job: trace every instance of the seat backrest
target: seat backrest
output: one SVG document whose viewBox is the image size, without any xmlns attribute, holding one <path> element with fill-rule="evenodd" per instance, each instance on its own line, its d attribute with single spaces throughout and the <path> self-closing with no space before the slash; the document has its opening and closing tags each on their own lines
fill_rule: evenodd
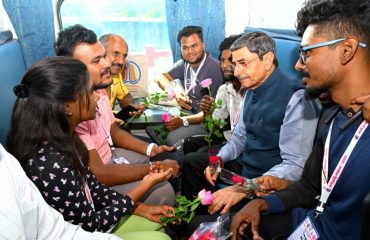
<svg viewBox="0 0 370 240">
<path fill-rule="evenodd" d="M 270 36 L 275 40 L 276 48 L 276 53 L 279 64 L 280 69 L 291 79 L 301 79 L 300 75 L 298 71 L 296 71 L 294 67 L 299 57 L 298 51 L 299 45 L 300 47 L 301 38 L 296 35 L 293 30 L 285 30 L 267 29 L 247 27 L 243 30 L 247 33 L 252 32 L 263 32 Z"/>
<path fill-rule="evenodd" d="M 22 77 L 26 70 L 25 64 L 21 47 L 18 40 L 11 40 L 0 46 L 0 97 L 1 101 L 0 102 L 0 143 L 5 146 L 6 141 L 6 137 L 8 133 L 10 125 L 10 120 L 13 106 L 16 98 L 13 92 L 13 87 L 20 82 Z"/>
</svg>

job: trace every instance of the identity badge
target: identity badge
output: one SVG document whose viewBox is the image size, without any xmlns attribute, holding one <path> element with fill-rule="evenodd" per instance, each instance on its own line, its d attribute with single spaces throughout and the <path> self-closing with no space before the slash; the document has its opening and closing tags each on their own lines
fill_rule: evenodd
<svg viewBox="0 0 370 240">
<path fill-rule="evenodd" d="M 319 239 L 319 235 L 316 229 L 309 216 L 307 216 L 304 220 L 289 237 L 288 240 L 314 240 Z"/>
</svg>

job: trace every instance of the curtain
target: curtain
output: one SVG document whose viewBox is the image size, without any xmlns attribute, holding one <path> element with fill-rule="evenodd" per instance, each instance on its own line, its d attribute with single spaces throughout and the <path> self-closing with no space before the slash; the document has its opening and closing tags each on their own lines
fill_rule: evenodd
<svg viewBox="0 0 370 240">
<path fill-rule="evenodd" d="M 26 65 L 28 67 L 38 60 L 48 56 L 54 56 L 55 54 L 53 46 L 55 41 L 55 36 L 53 10 L 52 0 L 3 0 L 3 4 L 6 11 L 7 12 L 12 23 L 21 45 Z"/>
<path fill-rule="evenodd" d="M 166 8 L 167 20 L 171 49 L 173 54 L 174 62 L 181 59 L 180 46 L 177 40 L 177 34 L 184 26 L 193 25 L 201 26 L 203 29 L 203 39 L 206 46 L 206 51 L 211 53 L 213 57 L 218 58 L 219 53 L 218 49 L 219 45 L 223 40 L 225 36 L 225 13 L 224 0 L 166 0 Z"/>
</svg>

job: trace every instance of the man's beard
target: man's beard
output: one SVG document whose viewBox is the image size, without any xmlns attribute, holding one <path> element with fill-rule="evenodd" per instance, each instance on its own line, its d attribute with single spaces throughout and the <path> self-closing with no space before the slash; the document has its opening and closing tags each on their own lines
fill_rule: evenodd
<svg viewBox="0 0 370 240">
<path fill-rule="evenodd" d="M 104 89 L 110 86 L 111 84 L 112 86 L 113 80 L 111 76 L 110 79 L 112 81 L 110 81 L 106 83 L 102 83 L 98 85 L 94 85 L 94 89 L 96 90 L 100 89 Z M 101 79 L 103 76 L 103 75 L 107 74 L 109 72 L 110 74 L 110 67 L 107 67 L 100 75 Z"/>
<path fill-rule="evenodd" d="M 203 50 L 203 54 L 198 58 L 191 62 L 186 60 L 184 61 L 187 62 L 190 64 L 198 64 L 203 60 L 205 53 Z"/>
<path fill-rule="evenodd" d="M 306 86 L 305 90 L 307 95 L 309 98 L 314 99 L 319 98 L 319 96 L 323 93 L 329 92 L 328 91 L 329 87 L 328 85 L 324 85 L 322 86 L 318 86 L 308 87 Z M 308 78 L 311 76 L 306 72 L 300 72 L 301 77 L 304 78 L 304 77 Z"/>
<path fill-rule="evenodd" d="M 112 86 L 113 80 L 111 80 L 111 81 L 107 83 L 103 83 L 98 85 L 94 85 L 94 89 L 96 90 L 100 89 L 104 89 L 110 86 L 111 84 Z"/>
<path fill-rule="evenodd" d="M 233 75 L 227 77 L 226 78 L 224 74 L 224 76 L 225 82 L 231 82 L 235 80 L 239 81 L 238 78 Z"/>
<path fill-rule="evenodd" d="M 313 87 L 307 88 L 306 86 L 306 93 L 309 97 L 313 99 L 317 98 L 323 93 L 328 92 L 328 87 L 324 86 L 320 86 L 322 87 Z"/>
</svg>

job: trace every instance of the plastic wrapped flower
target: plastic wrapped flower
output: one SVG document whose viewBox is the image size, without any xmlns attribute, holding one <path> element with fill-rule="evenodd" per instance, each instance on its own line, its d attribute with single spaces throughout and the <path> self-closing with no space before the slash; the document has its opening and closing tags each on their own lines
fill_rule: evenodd
<svg viewBox="0 0 370 240">
<path fill-rule="evenodd" d="M 198 197 L 192 201 L 188 200 L 185 196 L 178 195 L 176 198 L 177 205 L 174 210 L 174 217 L 170 218 L 163 216 L 162 215 L 160 219 L 162 224 L 175 223 L 180 223 L 184 221 L 188 223 L 194 218 L 196 209 L 200 204 L 204 205 L 208 205 L 212 204 L 213 200 L 212 194 L 211 191 L 207 191 L 204 189 L 198 193 Z"/>
<path fill-rule="evenodd" d="M 173 99 L 175 95 L 175 91 L 174 90 L 171 86 L 167 86 L 166 88 L 167 96 L 167 100 L 171 100 Z"/>
<path fill-rule="evenodd" d="M 234 175 L 231 177 L 231 181 L 235 184 L 242 185 L 244 185 L 245 180 L 244 177 L 238 176 L 239 175 Z"/>
</svg>

